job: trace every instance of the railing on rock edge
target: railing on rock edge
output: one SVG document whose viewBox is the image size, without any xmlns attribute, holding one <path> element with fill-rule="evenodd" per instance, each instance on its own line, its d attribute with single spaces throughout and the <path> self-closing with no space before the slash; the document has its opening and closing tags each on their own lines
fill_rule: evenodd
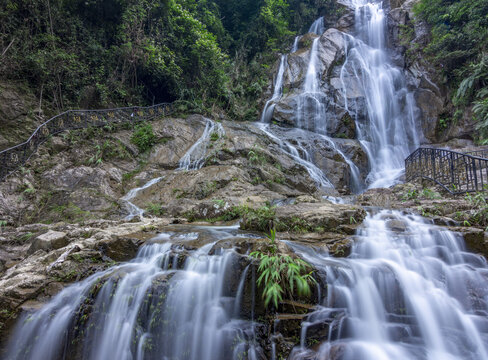
<svg viewBox="0 0 488 360">
<path fill-rule="evenodd" d="M 27 141 L 23 143 L 0 152 L 0 181 L 2 181 L 10 174 L 21 166 L 36 152 L 37 148 L 51 136 L 66 130 L 71 130 L 90 127 L 97 127 L 106 125 L 110 123 L 116 123 L 139 122 L 152 119 L 158 116 L 165 116 L 174 112 L 174 105 L 171 103 L 162 103 L 156 105 L 145 107 L 127 107 L 110 109 L 94 110 L 69 110 L 58 115 L 48 120 L 37 128 Z"/>
<path fill-rule="evenodd" d="M 466 153 L 462 153 L 445 149 L 433 148 L 421 148 L 416 150 L 405 159 L 405 168 L 406 180 L 409 181 L 419 177 L 431 180 L 443 187 L 452 194 L 460 194 L 468 192 L 483 191 L 488 183 L 488 149 Z"/>
</svg>

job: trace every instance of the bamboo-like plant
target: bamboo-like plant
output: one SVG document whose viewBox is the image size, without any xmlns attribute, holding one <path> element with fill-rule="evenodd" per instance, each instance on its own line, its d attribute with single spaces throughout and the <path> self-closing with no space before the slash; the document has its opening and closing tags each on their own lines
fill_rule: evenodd
<svg viewBox="0 0 488 360">
<path fill-rule="evenodd" d="M 263 286 L 263 291 L 262 296 L 267 308 L 271 302 L 276 309 L 279 302 L 283 301 L 283 295 L 288 294 L 291 298 L 296 293 L 300 296 L 307 296 L 311 294 L 311 290 L 310 285 L 316 282 L 312 275 L 313 271 L 312 266 L 304 260 L 292 257 L 288 255 L 278 253 L 276 242 L 276 232 L 273 228 L 267 236 L 270 241 L 270 245 L 266 252 L 258 251 L 253 252 L 249 255 L 261 261 L 258 268 L 259 277 L 257 281 L 258 286 Z"/>
</svg>

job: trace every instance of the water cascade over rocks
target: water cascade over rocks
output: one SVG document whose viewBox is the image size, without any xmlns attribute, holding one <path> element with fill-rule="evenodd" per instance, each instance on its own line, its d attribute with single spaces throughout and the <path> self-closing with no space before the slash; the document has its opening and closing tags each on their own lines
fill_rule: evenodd
<svg viewBox="0 0 488 360">
<path fill-rule="evenodd" d="M 85 280 L 66 288 L 40 310 L 25 315 L 17 324 L 5 359 L 22 359 L 37 360 L 71 358 L 84 359 L 192 359 L 196 360 L 257 359 L 262 351 L 255 343 L 255 331 L 252 319 L 246 320 L 239 316 L 247 272 L 239 267 L 239 255 L 231 249 L 226 250 L 214 245 L 217 241 L 232 237 L 247 236 L 237 234 L 237 226 L 209 229 L 201 228 L 194 231 L 178 231 L 161 233 L 141 248 L 135 259 L 91 276 Z M 186 244 L 200 240 L 205 244 L 194 250 L 185 250 Z M 232 287 L 229 280 L 236 270 L 243 276 Z"/>
<path fill-rule="evenodd" d="M 211 142 L 212 136 L 219 138 L 225 136 L 225 132 L 221 124 L 210 119 L 206 119 L 206 123 L 204 131 L 201 137 L 192 146 L 188 151 L 181 159 L 179 163 L 179 170 L 198 170 L 204 165 L 205 157 L 207 153 L 208 146 Z"/>
<path fill-rule="evenodd" d="M 284 72 L 286 68 L 287 56 L 282 54 L 278 73 L 275 82 L 273 94 L 271 98 L 267 101 L 263 110 L 261 118 L 261 122 L 268 123 L 270 120 L 275 106 L 275 102 L 281 98 L 282 94 L 282 87 Z"/>
<path fill-rule="evenodd" d="M 320 85 L 321 81 L 319 68 L 319 49 L 320 37 L 314 37 L 309 54 L 307 68 L 301 89 L 296 99 L 295 124 L 296 128 L 310 131 L 321 135 L 324 141 L 334 152 L 340 156 L 350 169 L 350 176 L 349 187 L 354 192 L 358 192 L 363 188 L 362 181 L 358 167 L 351 160 L 327 134 L 327 113 L 326 109 L 327 97 Z M 282 149 L 305 167 L 317 184 L 324 188 L 334 187 L 323 170 L 314 164 L 309 150 L 305 150 L 304 146 L 300 145 L 302 151 L 296 151 L 296 147 L 284 138 L 279 139 L 279 135 L 269 126 L 257 125 L 274 140 L 278 140 Z M 283 90 L 284 76 L 291 78 L 287 55 L 282 55 L 276 78 L 272 97 L 265 104 L 261 118 L 261 123 L 269 123 L 272 119 L 276 105 L 283 98 Z M 309 34 L 321 35 L 325 30 L 323 16 L 314 22 L 309 30 Z M 297 35 L 290 53 L 295 53 L 298 49 L 298 43 L 302 37 Z"/>
<path fill-rule="evenodd" d="M 439 360 L 470 359 L 488 359 L 488 272 L 486 260 L 481 256 L 467 253 L 461 236 L 433 226 L 417 216 L 404 215 L 399 212 L 384 210 L 368 217 L 358 234 L 350 256 L 342 259 L 334 258 L 314 248 L 288 243 L 305 259 L 317 267 L 326 285 L 321 305 L 302 325 L 302 346 L 295 348 L 290 359 L 320 359 L 339 358 L 344 360 L 411 359 Z M 316 351 L 306 347 L 310 334 L 317 333 L 316 328 L 324 329 L 321 335 L 325 341 Z"/>
<path fill-rule="evenodd" d="M 129 221 L 136 217 L 142 218 L 145 211 L 137 206 L 131 202 L 137 195 L 141 191 L 148 188 L 157 183 L 163 179 L 163 177 L 159 177 L 152 179 L 145 184 L 141 187 L 136 188 L 132 189 L 123 197 L 121 199 L 125 207 L 129 214 L 125 217 L 125 220 Z"/>
<path fill-rule="evenodd" d="M 273 96 L 266 105 L 261 121 L 293 126 L 324 135 L 336 144 L 336 148 L 341 149 L 339 138 L 357 139 L 369 161 L 369 167 L 359 178 L 350 166 L 352 192 L 358 192 L 367 188 L 392 186 L 397 183 L 403 172 L 404 158 L 417 147 L 423 137 L 416 121 L 419 112 L 415 104 L 414 97 L 407 87 L 403 71 L 395 66 L 391 60 L 387 46 L 387 25 L 383 2 L 371 2 L 364 0 L 344 1 L 354 13 L 354 26 L 349 34 L 332 28 L 324 32 L 324 19 L 320 18 L 311 26 L 305 42 L 310 42 L 309 50 L 297 52 L 301 38 L 297 37 L 285 65 L 281 59 L 278 84 L 287 90 L 279 89 L 279 96 Z M 339 153 L 348 165 L 353 161 L 343 150 Z M 328 169 L 324 169 L 326 178 Z"/>
<path fill-rule="evenodd" d="M 355 0 L 351 3 L 355 8 L 355 18 L 356 36 L 347 35 L 346 57 L 340 72 L 340 78 L 346 111 L 354 117 L 356 123 L 357 137 L 369 156 L 371 169 L 368 178 L 369 187 L 386 187 L 396 183 L 403 170 L 404 160 L 419 144 L 419 129 L 415 122 L 416 108 L 413 96 L 407 89 L 405 79 L 400 69 L 394 66 L 390 60 L 386 48 L 386 17 L 382 2 L 369 2 L 365 0 Z M 365 96 L 360 98 L 347 91 L 355 86 Z M 352 106 L 350 105 L 359 100 L 363 103 Z"/>
<path fill-rule="evenodd" d="M 4 354 L 7 360 L 84 359 L 157 360 L 252 360 L 277 359 L 282 353 L 292 360 L 418 360 L 488 359 L 488 266 L 484 257 L 466 252 L 462 236 L 427 222 L 421 217 L 397 211 L 371 209 L 364 223 L 355 225 L 355 217 L 347 215 L 348 222 L 325 234 L 318 230 L 304 235 L 333 236 L 323 241 L 308 236 L 305 241 L 289 241 L 279 244 L 314 266 L 317 283 L 305 313 L 293 314 L 301 332 L 284 351 L 276 330 L 281 320 L 266 318 L 274 312 L 256 312 L 259 293 L 256 285 L 256 267 L 248 256 L 254 246 L 262 246 L 262 236 L 243 232 L 236 226 L 212 226 L 164 225 L 159 234 L 144 243 L 133 260 L 113 265 L 65 288 L 39 309 L 25 312 L 18 320 Z M 352 0 L 347 3 L 354 12 L 355 24 L 354 34 L 324 28 L 324 18 L 319 18 L 310 28 L 309 34 L 296 38 L 291 53 L 281 57 L 271 98 L 267 102 L 257 127 L 291 159 L 305 169 L 318 188 L 331 190 L 334 185 L 320 160 L 320 146 L 327 147 L 333 155 L 347 165 L 351 179 L 348 185 L 353 192 L 360 192 L 367 186 L 385 187 L 398 182 L 403 169 L 403 158 L 423 138 L 416 125 L 416 106 L 406 86 L 402 71 L 391 64 L 386 47 L 386 20 L 382 2 Z M 221 123 L 206 119 L 204 132 L 181 159 L 175 173 L 187 175 L 186 170 L 202 171 L 211 142 L 226 135 Z M 139 192 L 152 186 L 164 178 L 158 177 L 127 193 L 122 199 L 129 213 L 126 220 L 143 216 L 144 211 L 132 203 Z M 312 202 L 307 194 L 305 204 L 297 203 L 297 209 L 308 209 L 308 219 L 315 220 L 315 204 L 334 214 L 326 220 L 332 224 L 340 206 Z M 324 249 L 338 239 L 352 243 L 348 257 L 334 257 Z M 346 148 L 360 143 L 369 159 L 369 167 L 366 171 Z M 337 134 L 348 130 L 355 138 L 341 139 Z M 284 207 L 298 199 L 290 196 L 280 202 Z M 335 204 L 346 203 L 345 198 L 328 197 Z M 310 50 L 303 50 L 302 39 L 310 40 Z M 293 220 L 303 220 L 300 213 L 292 213 Z M 64 260 L 75 247 L 60 255 Z"/>
</svg>

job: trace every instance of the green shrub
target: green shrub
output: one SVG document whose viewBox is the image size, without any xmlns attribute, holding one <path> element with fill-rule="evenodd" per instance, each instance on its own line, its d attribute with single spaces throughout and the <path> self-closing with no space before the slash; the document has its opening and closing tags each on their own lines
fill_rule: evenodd
<svg viewBox="0 0 488 360">
<path fill-rule="evenodd" d="M 131 142 L 136 145 L 141 152 L 145 152 L 149 150 L 156 142 L 156 137 L 153 132 L 151 124 L 147 123 L 141 123 L 136 126 L 133 134 L 131 138 Z"/>
<path fill-rule="evenodd" d="M 309 285 L 316 282 L 312 275 L 313 271 L 311 265 L 302 259 L 294 258 L 288 255 L 278 254 L 276 242 L 276 233 L 273 228 L 267 238 L 271 241 L 266 252 L 258 251 L 252 252 L 250 256 L 259 260 L 259 265 L 258 269 L 259 277 L 257 281 L 258 286 L 262 286 L 263 290 L 262 295 L 266 308 L 271 304 L 277 309 L 278 303 L 283 300 L 283 296 L 287 294 L 291 297 L 296 293 L 300 296 L 308 296 L 312 293 Z"/>
<path fill-rule="evenodd" d="M 156 216 L 160 216 L 164 215 L 165 211 L 161 204 L 159 204 L 149 203 L 146 207 L 146 212 L 152 215 Z"/>
</svg>

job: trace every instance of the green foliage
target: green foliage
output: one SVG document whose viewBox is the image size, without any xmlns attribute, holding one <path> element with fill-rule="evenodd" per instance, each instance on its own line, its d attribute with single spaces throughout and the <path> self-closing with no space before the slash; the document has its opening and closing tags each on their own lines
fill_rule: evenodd
<svg viewBox="0 0 488 360">
<path fill-rule="evenodd" d="M 256 209 L 248 207 L 244 205 L 245 206 L 241 206 L 240 212 L 244 222 L 241 226 L 245 227 L 244 223 L 245 224 L 249 224 L 254 229 L 261 231 L 267 232 L 271 228 L 274 221 L 275 215 L 275 207 L 266 206 L 262 206 Z"/>
<path fill-rule="evenodd" d="M 471 226 L 471 224 L 483 226 L 488 228 L 488 202 L 486 197 L 486 193 L 482 192 L 478 192 L 474 194 L 466 193 L 465 200 L 473 206 L 473 209 L 469 211 L 469 218 L 463 222 L 465 226 Z M 467 222 L 470 225 L 466 225 Z"/>
<path fill-rule="evenodd" d="M 212 134 L 211 132 L 210 139 L 213 143 L 214 142 L 218 140 L 219 140 L 220 136 L 217 132 L 213 132 Z"/>
<path fill-rule="evenodd" d="M 22 242 L 26 242 L 30 240 L 34 235 L 32 232 L 27 232 L 20 236 L 18 240 Z"/>
<path fill-rule="evenodd" d="M 263 288 L 262 296 L 267 307 L 271 304 L 277 309 L 278 303 L 282 301 L 285 294 L 291 297 L 296 294 L 300 296 L 309 296 L 311 293 L 310 284 L 316 282 L 312 275 L 313 271 L 310 264 L 303 260 L 279 253 L 276 242 L 276 232 L 272 228 L 268 237 L 270 243 L 266 251 L 255 251 L 249 255 L 259 260 L 259 265 L 258 269 L 259 277 L 256 283 Z"/>
<path fill-rule="evenodd" d="M 223 108 L 233 119 L 256 120 L 259 110 L 257 102 L 268 82 L 268 69 L 277 60 L 276 51 L 284 51 L 290 47 L 293 36 L 304 32 L 316 18 L 324 14 L 334 22 L 343 10 L 334 0 L 125 0 L 19 1 L 7 0 L 0 3 L 0 54 L 0 77 L 10 80 L 25 81 L 41 100 L 41 107 L 58 110 L 74 107 L 91 108 L 181 100 L 181 108 L 186 111 L 211 112 L 215 106 Z"/>
<path fill-rule="evenodd" d="M 145 152 L 149 150 L 156 142 L 156 137 L 153 131 L 152 127 L 150 123 L 141 123 L 136 126 L 133 134 L 131 137 L 131 142 L 136 145 L 141 152 Z"/>
<path fill-rule="evenodd" d="M 456 90 L 453 102 L 458 108 L 474 105 L 474 116 L 478 122 L 479 140 L 485 143 L 488 136 L 488 56 L 487 52 L 488 44 L 488 2 L 484 0 L 422 0 L 414 6 L 414 12 L 431 26 L 431 41 L 424 51 L 441 72 L 447 84 Z"/>
<path fill-rule="evenodd" d="M 165 211 L 161 204 L 148 203 L 146 207 L 146 212 L 152 215 L 156 216 L 160 216 L 164 215 Z"/>
<path fill-rule="evenodd" d="M 253 146 L 252 150 L 249 150 L 247 156 L 248 159 L 251 164 L 262 164 L 266 162 L 266 158 L 262 151 L 257 145 Z"/>
<path fill-rule="evenodd" d="M 408 191 L 404 194 L 402 198 L 404 201 L 420 199 L 428 199 L 432 200 L 435 199 L 439 199 L 441 198 L 441 194 L 433 190 L 428 188 L 425 188 L 421 190 L 423 191 L 418 191 L 417 189 L 413 189 Z"/>
</svg>

